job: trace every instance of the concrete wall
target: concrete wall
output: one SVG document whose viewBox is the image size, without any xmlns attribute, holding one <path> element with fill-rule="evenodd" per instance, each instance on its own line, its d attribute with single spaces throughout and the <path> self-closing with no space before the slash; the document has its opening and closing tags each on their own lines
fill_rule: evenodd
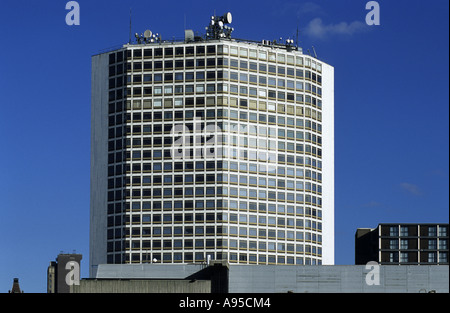
<svg viewBox="0 0 450 313">
<path fill-rule="evenodd" d="M 193 281 L 187 280 L 124 280 L 108 279 L 104 280 L 90 279 L 82 280 L 78 286 L 75 285 L 71 288 L 73 293 L 210 293 L 211 289 L 211 282 L 207 280 L 197 280 Z"/>
<path fill-rule="evenodd" d="M 178 265 L 166 264 L 100 264 L 98 268 L 95 279 L 122 279 L 120 278 L 135 279 L 184 279 L 202 270 L 206 265 L 194 264 L 182 264 Z"/>
<path fill-rule="evenodd" d="M 399 292 L 408 293 L 428 292 L 433 290 L 438 293 L 449 292 L 449 267 L 441 265 L 404 265 L 400 266 L 388 265 L 379 267 L 379 285 L 370 285 L 365 281 L 369 273 L 369 281 L 371 281 L 373 268 L 366 269 L 366 265 L 318 266 L 281 266 L 263 265 L 259 266 L 239 265 L 231 265 L 229 273 L 229 293 L 284 293 L 288 292 L 303 293 L 391 293 Z"/>
<path fill-rule="evenodd" d="M 264 265 L 230 265 L 228 271 L 228 282 L 219 290 L 213 285 L 224 284 L 223 279 L 219 280 L 213 277 L 214 271 L 208 271 L 205 265 L 183 264 L 178 265 L 166 264 L 149 264 L 105 265 L 101 264 L 97 270 L 97 280 L 114 279 L 120 281 L 137 279 L 180 280 L 190 280 L 195 279 L 199 281 L 206 280 L 211 281 L 211 290 L 219 292 L 226 290 L 231 293 L 285 293 L 289 292 L 306 293 L 391 293 L 399 292 L 406 293 L 428 292 L 434 290 L 439 293 L 449 292 L 449 267 L 445 265 L 389 265 L 379 266 L 379 284 L 369 285 L 366 280 L 376 282 L 371 275 L 377 273 L 370 267 L 366 269 L 366 265 L 338 265 L 328 266 L 324 265 L 312 266 Z"/>
<path fill-rule="evenodd" d="M 89 259 L 90 267 L 89 269 L 90 277 L 95 277 L 96 265 L 106 263 L 107 223 L 107 182 L 108 150 L 108 82 L 109 54 L 100 54 L 92 57 L 92 71 L 91 117 L 91 167 L 90 171 L 91 175 L 90 182 L 90 255 Z"/>
</svg>

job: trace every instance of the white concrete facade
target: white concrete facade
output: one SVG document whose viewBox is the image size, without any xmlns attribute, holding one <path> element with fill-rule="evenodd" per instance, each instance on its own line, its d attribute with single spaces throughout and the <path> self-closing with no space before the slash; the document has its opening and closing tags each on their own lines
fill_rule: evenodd
<svg viewBox="0 0 450 313">
<path fill-rule="evenodd" d="M 323 216 L 323 254 L 322 265 L 334 265 L 334 250 L 335 245 L 334 238 L 334 216 L 335 212 L 334 207 L 335 200 L 334 195 L 335 184 L 334 167 L 334 142 L 335 138 L 334 133 L 334 68 L 327 64 L 323 64 L 322 68 L 323 78 L 323 92 L 322 97 L 324 105 L 322 112 L 323 144 L 323 171 L 324 175 L 323 186 L 323 207 L 324 211 Z"/>
</svg>

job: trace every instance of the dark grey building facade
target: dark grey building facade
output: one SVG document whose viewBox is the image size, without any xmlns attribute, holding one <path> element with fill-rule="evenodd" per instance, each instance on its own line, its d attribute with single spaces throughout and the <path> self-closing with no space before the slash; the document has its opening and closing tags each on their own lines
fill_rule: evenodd
<svg viewBox="0 0 450 313">
<path fill-rule="evenodd" d="M 409 223 L 399 224 L 383 223 L 373 229 L 367 228 L 358 228 L 355 237 L 355 264 L 366 264 L 371 261 L 375 261 L 382 265 L 415 265 L 419 264 L 428 265 L 448 265 L 448 247 L 449 241 L 448 230 L 449 224 L 441 223 L 427 224 L 429 223 L 417 224 Z"/>
<path fill-rule="evenodd" d="M 51 261 L 47 271 L 47 293 L 71 293 L 71 285 L 78 285 L 80 281 L 80 270 L 82 255 L 80 254 L 64 254 L 62 253 L 57 256 L 56 261 Z"/>
</svg>

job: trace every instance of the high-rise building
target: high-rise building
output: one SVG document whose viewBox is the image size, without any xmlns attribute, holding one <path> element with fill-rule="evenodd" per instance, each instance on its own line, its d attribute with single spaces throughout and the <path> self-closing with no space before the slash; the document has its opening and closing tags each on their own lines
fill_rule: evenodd
<svg viewBox="0 0 450 313">
<path fill-rule="evenodd" d="M 365 264 L 371 261 L 375 261 L 383 265 L 396 265 L 407 264 L 411 265 L 424 264 L 428 265 L 433 264 L 449 264 L 448 256 L 449 250 L 448 243 L 449 245 L 448 223 L 438 224 L 431 224 L 427 223 L 419 224 L 408 223 L 398 224 L 381 223 L 375 229 L 367 228 L 358 228 L 355 237 L 355 264 Z"/>
<path fill-rule="evenodd" d="M 233 264 L 334 264 L 334 68 L 312 56 L 306 54 L 289 39 L 285 42 L 236 40 L 231 37 L 231 13 L 221 17 L 212 17 L 206 36 L 199 37 L 187 30 L 183 41 L 166 41 L 148 31 L 116 50 L 92 56 L 92 116 L 90 257 L 91 275 L 98 264 L 144 263 L 149 262 L 174 263 L 206 262 L 210 260 L 226 260 Z"/>
</svg>

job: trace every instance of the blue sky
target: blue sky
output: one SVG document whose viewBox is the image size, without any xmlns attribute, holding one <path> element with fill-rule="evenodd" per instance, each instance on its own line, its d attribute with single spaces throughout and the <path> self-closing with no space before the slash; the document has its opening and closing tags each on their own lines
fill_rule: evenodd
<svg viewBox="0 0 450 313">
<path fill-rule="evenodd" d="M 65 22 L 67 1 L 3 0 L 0 5 L 0 37 L 2 41 L 0 79 L 0 142 L 0 293 L 10 290 L 14 276 L 19 278 L 24 292 L 46 292 L 46 266 L 61 251 L 82 253 L 84 258 L 81 265 L 82 277 L 88 277 L 89 235 L 90 128 L 90 57 L 104 49 L 127 43 L 129 36 L 129 9 L 133 11 L 132 33 L 150 29 L 161 34 L 164 39 L 183 38 L 185 27 L 203 33 L 211 15 L 233 12 L 234 37 L 256 40 L 294 37 L 298 26 L 300 45 L 305 51 L 313 46 L 319 58 L 335 67 L 335 153 L 336 179 L 335 228 L 336 264 L 354 264 L 354 235 L 357 227 L 373 227 L 382 222 L 449 222 L 449 2 L 445 0 L 380 1 L 380 26 L 365 25 L 366 1 L 311 0 L 307 1 L 118 1 L 80 0 L 80 26 L 68 26 Z"/>
</svg>

